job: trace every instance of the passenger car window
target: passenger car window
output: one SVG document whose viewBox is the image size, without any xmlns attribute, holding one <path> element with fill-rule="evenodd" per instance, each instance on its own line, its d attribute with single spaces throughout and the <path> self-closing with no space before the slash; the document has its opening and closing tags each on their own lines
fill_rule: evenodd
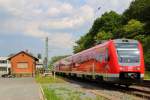
<svg viewBox="0 0 150 100">
<path fill-rule="evenodd" d="M 105 61 L 108 62 L 110 60 L 108 50 L 108 48 L 106 48 L 105 57 Z"/>
</svg>

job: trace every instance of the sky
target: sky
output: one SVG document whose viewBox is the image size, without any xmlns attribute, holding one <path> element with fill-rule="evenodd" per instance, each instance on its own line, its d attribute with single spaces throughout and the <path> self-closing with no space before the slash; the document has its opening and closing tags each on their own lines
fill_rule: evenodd
<svg viewBox="0 0 150 100">
<path fill-rule="evenodd" d="M 113 10 L 120 14 L 126 9 L 128 8 L 132 0 L 0 0 L 0 56 L 8 56 L 9 54 L 13 54 L 23 50 L 27 50 L 35 55 L 39 53 L 41 53 L 44 58 L 45 44 L 45 37 L 49 37 L 49 57 L 61 55 L 68 55 L 72 54 L 73 50 L 73 46 L 76 45 L 75 42 L 77 40 L 82 36 L 88 32 L 92 25 L 94 20 L 98 17 L 100 17 L 104 12 Z M 100 11 L 98 8 L 101 7 Z"/>
</svg>

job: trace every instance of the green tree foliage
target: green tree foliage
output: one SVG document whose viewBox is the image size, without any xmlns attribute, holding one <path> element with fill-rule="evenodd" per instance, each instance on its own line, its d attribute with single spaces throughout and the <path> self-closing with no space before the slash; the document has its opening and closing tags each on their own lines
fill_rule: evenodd
<svg viewBox="0 0 150 100">
<path fill-rule="evenodd" d="M 95 41 L 94 40 L 93 36 L 91 34 L 87 33 L 84 37 L 83 35 L 77 42 L 76 40 L 76 44 L 78 45 L 74 46 L 74 53 L 76 53 L 89 48 L 93 45 Z"/>
<path fill-rule="evenodd" d="M 136 19 L 140 21 L 145 23 L 145 33 L 146 33 L 150 32 L 150 11 L 149 13 L 150 9 L 150 0 L 134 0 L 131 4 L 130 6 L 123 14 L 125 21 L 127 22 L 131 19 Z"/>
<path fill-rule="evenodd" d="M 42 55 L 39 53 L 38 52 L 37 57 L 38 59 L 42 59 Z"/>
<path fill-rule="evenodd" d="M 114 33 L 117 29 L 121 27 L 121 20 L 122 16 L 113 11 L 109 11 L 111 12 L 107 12 L 102 15 L 102 16 L 95 20 L 95 21 L 92 27 L 89 32 L 89 33 L 95 35 L 93 36 L 97 35 L 97 33 L 102 31 Z"/>
<path fill-rule="evenodd" d="M 146 36 L 143 43 L 144 51 L 145 63 L 148 69 L 150 70 L 150 36 Z"/>
<path fill-rule="evenodd" d="M 124 29 L 126 33 L 129 33 L 140 32 L 140 33 L 143 32 L 143 28 L 144 24 L 139 21 L 135 20 L 136 19 L 131 19 L 128 23 L 128 24 L 124 26 Z"/>
<path fill-rule="evenodd" d="M 133 19 L 129 20 L 129 22 L 127 23 L 128 24 L 123 26 L 123 30 L 122 35 L 124 33 L 123 37 L 132 38 L 133 38 L 138 35 L 143 33 L 144 31 L 143 26 L 144 28 L 144 24 L 137 20 Z"/>
<path fill-rule="evenodd" d="M 149 65 L 150 67 L 150 44 L 149 46 L 150 42 L 150 36 L 144 35 L 140 35 L 142 34 L 135 36 L 134 39 L 138 40 L 142 43 L 144 50 L 145 66 L 146 64 L 147 68 L 148 69 L 150 70 Z"/>
<path fill-rule="evenodd" d="M 116 29 L 120 28 L 121 22 L 121 15 L 120 15 L 113 11 L 108 12 L 110 13 L 105 12 L 107 13 L 103 13 L 105 14 L 103 15 L 102 16 L 99 20 L 100 20 L 101 27 L 99 28 L 99 32 L 102 31 L 108 32 L 112 32 L 113 33 Z"/>
<path fill-rule="evenodd" d="M 108 32 L 107 33 L 104 31 L 102 31 L 98 33 L 95 37 L 95 41 L 98 43 L 104 40 L 108 40 L 113 38 L 113 37 L 112 33 Z"/>
</svg>

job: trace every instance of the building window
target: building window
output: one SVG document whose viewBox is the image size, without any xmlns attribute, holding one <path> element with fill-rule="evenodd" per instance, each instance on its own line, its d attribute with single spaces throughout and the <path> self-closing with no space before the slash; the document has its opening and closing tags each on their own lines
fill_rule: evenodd
<svg viewBox="0 0 150 100">
<path fill-rule="evenodd" d="M 17 68 L 28 68 L 28 63 L 26 62 L 18 62 L 17 64 Z"/>
<path fill-rule="evenodd" d="M 0 67 L 0 71 L 7 71 L 7 67 Z"/>
<path fill-rule="evenodd" d="M 1 65 L 2 64 L 6 64 L 8 62 L 5 60 L 0 60 Z"/>
</svg>

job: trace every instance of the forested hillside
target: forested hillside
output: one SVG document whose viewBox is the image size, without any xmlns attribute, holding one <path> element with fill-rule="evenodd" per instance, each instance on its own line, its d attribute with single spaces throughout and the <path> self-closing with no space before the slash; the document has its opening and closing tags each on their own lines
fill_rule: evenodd
<svg viewBox="0 0 150 100">
<path fill-rule="evenodd" d="M 146 63 L 147 68 L 150 67 L 150 34 L 149 36 L 150 30 L 150 0 L 134 0 L 130 5 L 130 7 L 123 12 L 125 13 L 121 14 L 121 15 L 113 11 L 107 12 L 105 13 L 100 17 L 95 20 L 91 28 L 88 33 L 87 33 L 83 36 L 75 43 L 78 45 L 74 46 L 74 53 L 76 53 L 89 48 L 100 42 L 102 40 L 114 39 L 119 38 L 123 38 L 136 39 L 142 42 L 144 49 L 145 65 Z"/>
</svg>

